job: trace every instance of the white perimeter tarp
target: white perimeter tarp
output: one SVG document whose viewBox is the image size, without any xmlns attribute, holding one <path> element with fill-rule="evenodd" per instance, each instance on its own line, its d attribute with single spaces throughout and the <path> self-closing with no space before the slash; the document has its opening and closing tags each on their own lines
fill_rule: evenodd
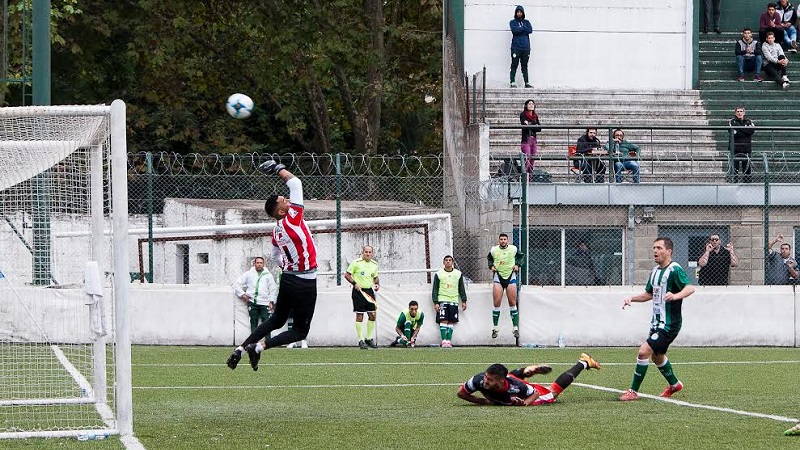
<svg viewBox="0 0 800 450">
<path fill-rule="evenodd" d="M 520 307 L 521 343 L 555 346 L 560 333 L 568 346 L 636 346 L 647 337 L 651 303 L 635 304 L 626 310 L 621 309 L 622 299 L 640 289 L 621 287 L 591 287 L 547 288 L 526 286 L 521 290 Z M 797 298 L 791 286 L 732 287 L 697 287 L 697 292 L 683 303 L 683 328 L 674 346 L 797 346 Z M 229 286 L 143 285 L 133 283 L 130 295 L 131 338 L 134 344 L 195 345 L 231 345 L 244 339 L 250 331 L 245 303 L 235 298 Z M 33 324 L 29 311 L 52 341 L 84 342 L 91 337 L 88 306 L 84 305 L 84 289 L 48 289 L 18 286 L 16 291 L 29 308 L 20 308 L 15 294 L 0 282 L 0 341 L 40 341 L 41 332 Z M 345 346 L 356 345 L 350 286 L 320 286 L 315 314 L 308 340 L 311 346 Z M 378 343 L 385 346 L 393 339 L 396 317 L 410 300 L 417 300 L 426 316 L 418 345 L 439 344 L 439 335 L 430 298 L 430 285 L 410 286 L 382 286 L 378 296 Z M 491 287 L 486 284 L 473 284 L 468 287 L 468 309 L 462 313 L 453 337 L 453 345 L 512 344 L 510 316 L 504 299 L 501 319 L 501 336 L 491 340 Z M 110 301 L 111 295 L 107 292 L 103 301 Z M 105 310 L 110 314 L 111 304 Z"/>
</svg>

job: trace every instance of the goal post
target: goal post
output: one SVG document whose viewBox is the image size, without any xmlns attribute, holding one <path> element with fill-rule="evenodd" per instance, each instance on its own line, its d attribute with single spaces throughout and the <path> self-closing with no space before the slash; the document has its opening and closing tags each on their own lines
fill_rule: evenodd
<svg viewBox="0 0 800 450">
<path fill-rule="evenodd" d="M 109 106 L 45 106 L 0 108 L 0 243 L 5 253 L 0 266 L 0 439 L 38 437 L 67 437 L 86 433 L 132 435 L 132 391 L 128 304 L 128 219 L 126 117 L 124 101 L 116 100 Z M 80 231 L 81 236 L 66 240 L 53 238 L 54 232 Z"/>
</svg>

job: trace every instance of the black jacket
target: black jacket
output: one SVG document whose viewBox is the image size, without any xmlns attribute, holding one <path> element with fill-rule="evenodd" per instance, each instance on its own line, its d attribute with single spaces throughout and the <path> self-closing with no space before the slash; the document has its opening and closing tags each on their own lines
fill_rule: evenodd
<svg viewBox="0 0 800 450">
<path fill-rule="evenodd" d="M 755 130 L 751 128 L 734 129 L 733 141 L 734 139 L 734 153 L 751 153 L 751 139 Z M 729 126 L 734 127 L 753 127 L 754 123 L 749 119 L 745 117 L 740 121 L 734 117 L 729 122 Z"/>
<path fill-rule="evenodd" d="M 537 133 L 543 131 L 538 127 L 534 128 L 526 128 L 522 129 L 521 142 L 526 144 L 530 135 L 535 137 Z M 540 123 L 537 114 L 535 122 L 530 123 L 525 116 L 525 111 L 520 113 L 520 123 L 523 125 L 540 125 Z"/>
<path fill-rule="evenodd" d="M 578 138 L 576 148 L 577 153 L 583 154 L 584 153 L 591 152 L 592 150 L 601 148 L 601 143 L 599 139 L 595 136 L 592 141 L 587 137 L 589 136 L 585 134 Z"/>
</svg>

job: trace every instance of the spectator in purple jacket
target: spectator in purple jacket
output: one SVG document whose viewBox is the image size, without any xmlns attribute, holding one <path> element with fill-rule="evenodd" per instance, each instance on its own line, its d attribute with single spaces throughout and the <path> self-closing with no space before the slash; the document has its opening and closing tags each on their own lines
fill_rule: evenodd
<svg viewBox="0 0 800 450">
<path fill-rule="evenodd" d="M 772 31 L 775 35 L 775 42 L 783 42 L 784 30 L 782 24 L 782 17 L 777 11 L 777 5 L 774 3 L 768 3 L 766 11 L 761 14 L 759 21 L 759 42 L 766 42 L 766 33 Z"/>
</svg>

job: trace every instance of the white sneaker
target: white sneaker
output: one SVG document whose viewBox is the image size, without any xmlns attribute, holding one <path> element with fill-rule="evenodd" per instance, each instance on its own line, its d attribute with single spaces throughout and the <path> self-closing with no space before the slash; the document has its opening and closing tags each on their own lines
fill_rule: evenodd
<svg viewBox="0 0 800 450">
<path fill-rule="evenodd" d="M 790 86 L 790 84 L 789 82 L 785 82 L 782 84 L 782 88 L 785 90 L 788 90 Z"/>
<path fill-rule="evenodd" d="M 307 349 L 308 347 L 308 345 L 307 340 L 302 340 L 301 343 L 301 348 L 303 349 Z"/>
<path fill-rule="evenodd" d="M 285 347 L 288 349 L 291 349 L 296 347 L 296 342 L 294 342 L 289 344 Z"/>
</svg>

